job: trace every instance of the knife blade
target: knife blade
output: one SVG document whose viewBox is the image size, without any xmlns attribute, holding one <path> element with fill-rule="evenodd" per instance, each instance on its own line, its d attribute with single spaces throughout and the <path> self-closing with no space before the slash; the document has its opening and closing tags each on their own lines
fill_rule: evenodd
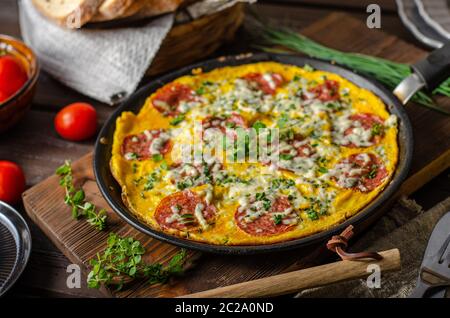
<svg viewBox="0 0 450 318">
<path fill-rule="evenodd" d="M 409 298 L 435 297 L 444 297 L 445 293 L 445 287 L 450 286 L 450 212 L 448 212 L 440 219 L 434 228 L 429 240 L 419 272 L 418 283 Z"/>
</svg>

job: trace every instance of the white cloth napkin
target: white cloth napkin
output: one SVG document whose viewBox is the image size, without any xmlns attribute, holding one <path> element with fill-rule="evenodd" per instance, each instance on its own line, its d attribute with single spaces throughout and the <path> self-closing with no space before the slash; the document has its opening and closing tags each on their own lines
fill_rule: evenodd
<svg viewBox="0 0 450 318">
<path fill-rule="evenodd" d="M 22 36 L 25 42 L 34 49 L 39 58 L 42 69 L 66 85 L 90 97 L 111 105 L 118 103 L 134 92 L 159 49 L 162 42 L 174 23 L 174 15 L 170 14 L 156 19 L 141 27 L 105 29 L 85 29 L 73 30 L 65 29 L 47 20 L 35 9 L 30 0 L 19 0 L 19 13 Z M 239 2 L 253 3 L 257 0 L 204 0 L 191 5 L 187 10 L 192 19 L 223 10 Z"/>
<path fill-rule="evenodd" d="M 64 29 L 49 21 L 37 12 L 30 0 L 21 0 L 19 5 L 22 36 L 26 43 L 32 47 L 38 55 L 42 68 L 64 84 L 86 95 L 105 103 L 112 104 L 119 102 L 131 94 L 135 90 L 157 52 L 166 35 L 172 26 L 174 18 L 172 14 L 163 16 L 141 27 L 95 30 L 91 29 L 73 30 Z"/>
</svg>

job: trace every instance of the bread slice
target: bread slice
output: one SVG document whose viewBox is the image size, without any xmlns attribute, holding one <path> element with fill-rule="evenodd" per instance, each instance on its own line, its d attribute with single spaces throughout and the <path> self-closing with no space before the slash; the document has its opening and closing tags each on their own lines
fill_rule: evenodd
<svg viewBox="0 0 450 318">
<path fill-rule="evenodd" d="M 120 16 L 125 13 L 126 10 L 133 4 L 134 0 L 104 0 L 102 4 L 100 6 L 97 14 L 99 14 L 109 19 L 113 19 Z"/>
<path fill-rule="evenodd" d="M 116 19 L 122 19 L 132 17 L 137 19 L 155 16 L 166 13 L 175 11 L 185 0 L 135 0 L 121 15 L 116 17 Z M 92 18 L 90 22 L 102 22 L 114 20 L 99 12 Z"/>
<path fill-rule="evenodd" d="M 103 0 L 32 0 L 35 7 L 46 17 L 65 27 L 73 29 L 75 28 L 79 28 L 90 20 L 96 13 Z"/>
</svg>

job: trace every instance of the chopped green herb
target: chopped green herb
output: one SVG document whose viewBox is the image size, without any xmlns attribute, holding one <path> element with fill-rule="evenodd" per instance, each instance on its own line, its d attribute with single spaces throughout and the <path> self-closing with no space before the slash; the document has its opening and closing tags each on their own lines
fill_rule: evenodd
<svg viewBox="0 0 450 318">
<path fill-rule="evenodd" d="M 263 200 L 265 197 L 265 192 L 260 192 L 255 194 L 255 199 L 258 201 Z"/>
<path fill-rule="evenodd" d="M 281 224 L 282 220 L 282 215 L 280 214 L 275 214 L 273 217 L 274 224 L 277 225 Z"/>
<path fill-rule="evenodd" d="M 152 158 L 154 162 L 159 162 L 163 160 L 163 155 L 161 154 L 155 154 L 151 156 L 153 157 Z"/>
<path fill-rule="evenodd" d="M 372 179 L 376 177 L 377 175 L 378 170 L 378 166 L 376 165 L 372 165 L 371 169 L 367 175 L 367 178 Z"/>
<path fill-rule="evenodd" d="M 295 181 L 291 179 L 279 178 L 275 178 L 277 179 L 272 179 L 271 182 L 270 189 L 275 190 L 282 188 L 280 189 L 286 189 L 295 185 Z"/>
<path fill-rule="evenodd" d="M 170 125 L 175 126 L 179 124 L 180 123 L 185 120 L 185 115 L 183 114 L 179 114 L 179 115 L 175 117 L 175 118 L 170 121 Z"/>
<path fill-rule="evenodd" d="M 159 176 L 157 172 L 155 171 L 146 176 L 146 182 L 144 186 L 144 190 L 146 191 L 150 190 L 154 188 L 155 183 L 159 181 Z"/>
<path fill-rule="evenodd" d="M 267 212 L 270 209 L 272 204 L 270 200 L 268 199 L 264 199 L 263 202 L 263 207 Z"/>
<path fill-rule="evenodd" d="M 267 127 L 264 123 L 260 121 L 256 121 L 252 126 L 256 131 L 258 133 L 260 129 L 266 128 Z"/>
<path fill-rule="evenodd" d="M 319 167 L 318 172 L 319 170 L 319 172 L 324 174 L 328 172 L 328 169 L 324 167 Z"/>
<path fill-rule="evenodd" d="M 306 209 L 306 213 L 309 219 L 314 221 L 319 219 L 318 213 L 313 209 L 311 208 L 307 210 Z"/>
<path fill-rule="evenodd" d="M 280 154 L 280 158 L 283 160 L 290 160 L 294 158 L 294 156 L 290 154 Z"/>
<path fill-rule="evenodd" d="M 227 128 L 234 128 L 236 127 L 236 123 L 232 122 L 226 122 L 225 125 Z"/>
<path fill-rule="evenodd" d="M 193 186 L 193 181 L 191 179 L 187 179 L 187 180 L 177 182 L 177 188 L 180 190 L 184 190 L 188 188 Z"/>
<path fill-rule="evenodd" d="M 164 170 L 168 170 L 169 168 L 167 162 L 163 160 L 161 164 L 160 163 L 160 168 Z"/>
<path fill-rule="evenodd" d="M 128 155 L 131 160 L 134 160 L 138 159 L 139 155 L 138 157 L 138 154 L 134 153 L 129 153 L 129 155 Z"/>
<path fill-rule="evenodd" d="M 289 120 L 289 118 L 287 114 L 283 113 L 278 120 L 277 123 L 278 128 L 284 128 Z"/>
<path fill-rule="evenodd" d="M 200 87 L 196 90 L 196 94 L 199 95 L 203 95 L 205 92 L 205 88 L 202 86 Z"/>
<path fill-rule="evenodd" d="M 378 136 L 382 135 L 383 131 L 383 125 L 382 125 L 378 123 L 374 123 L 371 129 L 371 132 L 372 136 Z"/>
</svg>

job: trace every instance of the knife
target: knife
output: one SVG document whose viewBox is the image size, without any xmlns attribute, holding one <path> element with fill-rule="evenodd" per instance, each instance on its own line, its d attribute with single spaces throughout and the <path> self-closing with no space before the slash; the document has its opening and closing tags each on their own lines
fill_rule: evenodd
<svg viewBox="0 0 450 318">
<path fill-rule="evenodd" d="M 448 212 L 437 223 L 430 237 L 419 272 L 418 283 L 409 298 L 414 298 L 431 297 L 436 298 L 445 296 L 446 287 L 450 285 L 450 212 Z"/>
<path fill-rule="evenodd" d="M 418 62 L 411 66 L 413 72 L 407 77 L 394 89 L 393 93 L 405 104 L 411 99 L 416 92 L 423 88 L 430 92 L 437 87 L 448 78 L 450 70 L 450 40 L 445 45 L 429 54 L 426 58 Z"/>
</svg>

